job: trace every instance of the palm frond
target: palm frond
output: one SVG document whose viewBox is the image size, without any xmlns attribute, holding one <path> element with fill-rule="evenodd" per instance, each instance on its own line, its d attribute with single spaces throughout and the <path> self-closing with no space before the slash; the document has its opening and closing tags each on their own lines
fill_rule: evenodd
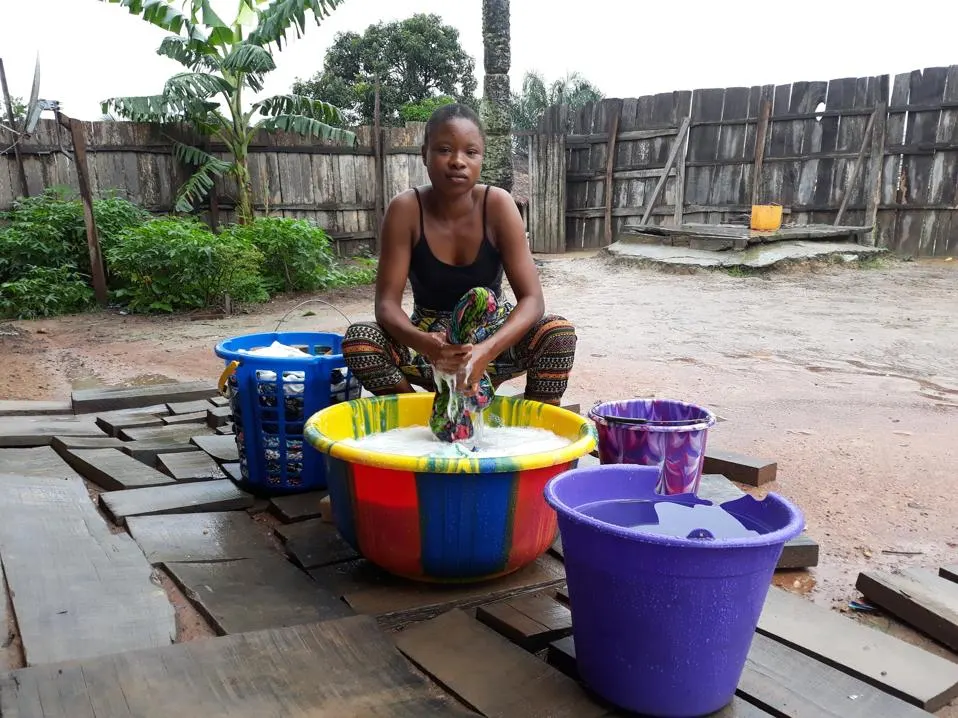
<svg viewBox="0 0 958 718">
<path fill-rule="evenodd" d="M 275 69 L 276 65 L 272 55 L 264 48 L 246 43 L 238 44 L 223 60 L 222 67 L 225 72 L 243 75 L 245 83 L 255 92 L 260 92 L 263 88 L 263 75 Z"/>
<path fill-rule="evenodd" d="M 287 94 L 273 96 L 262 100 L 254 104 L 252 109 L 265 116 L 275 116 L 283 114 L 292 115 L 303 115 L 327 124 L 341 124 L 342 118 L 340 110 L 332 104 L 303 95 Z"/>
<path fill-rule="evenodd" d="M 169 98 L 181 99 L 185 100 L 197 98 L 203 99 L 211 97 L 219 93 L 231 93 L 235 89 L 232 84 L 222 77 L 213 74 L 205 73 L 188 72 L 175 75 L 168 79 L 164 88 L 164 94 Z"/>
<path fill-rule="evenodd" d="M 185 213 L 191 212 L 195 206 L 214 186 L 215 178 L 225 174 L 232 168 L 233 164 L 220 159 L 200 149 L 178 142 L 174 142 L 174 156 L 183 163 L 198 167 L 191 177 L 181 186 L 176 195 L 175 207 L 177 211 Z"/>
<path fill-rule="evenodd" d="M 211 30 L 207 41 L 213 45 L 226 45 L 231 43 L 233 39 L 233 32 L 229 25 L 222 20 L 214 11 L 209 0 L 190 0 L 191 6 L 191 22 L 200 23 Z"/>
<path fill-rule="evenodd" d="M 307 11 L 313 12 L 317 26 L 344 0 L 276 0 L 266 8 L 258 13 L 259 17 L 258 25 L 250 34 L 247 39 L 249 43 L 260 46 L 265 46 L 275 43 L 280 50 L 291 25 L 295 28 L 297 39 L 305 32 Z"/>
<path fill-rule="evenodd" d="M 108 114 L 111 108 L 117 116 L 136 122 L 145 122 L 168 123 L 182 120 L 182 106 L 171 105 L 168 98 L 164 95 L 155 95 L 153 96 L 119 97 L 111 98 L 101 102 L 101 110 L 104 114 Z"/>
<path fill-rule="evenodd" d="M 218 57 L 204 52 L 192 45 L 182 36 L 170 35 L 163 39 L 157 51 L 158 55 L 168 57 L 193 70 L 200 68 L 214 71 L 218 69 Z"/>
<path fill-rule="evenodd" d="M 280 131 L 293 132 L 304 135 L 317 137 L 319 139 L 346 143 L 351 146 L 356 143 L 356 135 L 352 132 L 326 124 L 314 118 L 302 115 L 292 114 L 280 114 L 261 120 L 255 128 L 273 131 Z"/>
<path fill-rule="evenodd" d="M 128 9 L 130 14 L 139 15 L 145 21 L 177 35 L 184 34 L 189 42 L 198 47 L 209 42 L 209 38 L 200 26 L 165 0 L 100 0 L 112 4 L 117 4 Z"/>
</svg>

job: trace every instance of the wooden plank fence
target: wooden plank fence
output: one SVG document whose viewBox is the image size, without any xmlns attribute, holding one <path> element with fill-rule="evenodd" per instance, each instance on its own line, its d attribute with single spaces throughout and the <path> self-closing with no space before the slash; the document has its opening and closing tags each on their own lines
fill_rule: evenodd
<svg viewBox="0 0 958 718">
<path fill-rule="evenodd" d="M 626 223 L 741 222 L 753 203 L 782 203 L 787 224 L 817 223 L 874 226 L 875 243 L 909 256 L 954 256 L 958 248 L 958 65 L 887 76 L 665 93 L 637 98 L 609 99 L 583 107 L 570 118 L 567 107 L 549 107 L 530 143 L 530 233 L 533 252 L 558 252 L 600 248 L 612 242 Z"/>
<path fill-rule="evenodd" d="M 253 141 L 248 159 L 256 211 L 277 216 L 311 219 L 326 229 L 336 241 L 338 253 L 345 256 L 375 251 L 379 217 L 391 197 L 412 186 L 429 182 L 419 153 L 425 123 L 408 123 L 406 127 L 382 129 L 378 147 L 374 141 L 375 133 L 371 127 L 359 128 L 357 146 L 346 147 L 290 133 L 260 133 Z M 185 129 L 140 123 L 118 122 L 82 122 L 91 188 L 94 197 L 114 192 L 156 213 L 170 212 L 177 190 L 189 174 L 174 158 L 172 141 L 197 142 Z M 78 191 L 77 167 L 59 148 L 73 150 L 69 131 L 44 118 L 33 135 L 20 144 L 29 194 L 34 197 L 48 187 L 65 186 Z M 211 204 L 201 207 L 204 219 L 220 224 L 235 221 L 234 203 L 235 190 L 231 182 L 217 181 Z M 0 210 L 8 209 L 16 197 L 23 195 L 13 150 L 0 155 Z M 0 129 L 0 151 L 12 145 L 12 135 Z M 214 155 L 225 157 L 220 147 L 205 145 Z M 377 193 L 377 180 L 383 192 Z"/>
</svg>

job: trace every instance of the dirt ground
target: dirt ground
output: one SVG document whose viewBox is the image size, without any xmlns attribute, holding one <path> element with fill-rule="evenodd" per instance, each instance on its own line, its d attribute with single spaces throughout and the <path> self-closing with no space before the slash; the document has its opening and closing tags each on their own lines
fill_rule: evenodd
<svg viewBox="0 0 958 718">
<path fill-rule="evenodd" d="M 758 277 L 737 277 L 722 273 L 675 274 L 620 265 L 601 255 L 543 259 L 541 269 L 549 310 L 572 319 L 579 333 L 576 367 L 566 399 L 586 407 L 600 400 L 654 395 L 703 403 L 725 419 L 709 433 L 712 446 L 778 460 L 778 481 L 766 487 L 793 499 L 805 512 L 810 534 L 822 544 L 818 568 L 779 578 L 787 587 L 805 592 L 817 603 L 847 610 L 858 572 L 864 569 L 938 565 L 954 561 L 958 547 L 958 513 L 952 505 L 958 440 L 958 262 L 893 262 L 875 269 L 808 268 Z M 228 336 L 272 329 L 289 313 L 281 328 L 342 331 L 347 321 L 323 304 L 296 307 L 303 297 L 275 301 L 238 316 L 216 320 L 123 316 L 112 312 L 0 325 L 0 398 L 66 398 L 72 388 L 217 378 L 224 364 L 213 353 L 214 343 Z M 372 289 L 363 287 L 321 296 L 355 321 L 372 317 Z"/>
</svg>

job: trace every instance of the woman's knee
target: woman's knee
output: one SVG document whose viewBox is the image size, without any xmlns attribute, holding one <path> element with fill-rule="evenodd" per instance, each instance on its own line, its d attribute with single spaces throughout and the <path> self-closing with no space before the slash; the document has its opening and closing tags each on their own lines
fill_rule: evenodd
<svg viewBox="0 0 958 718">
<path fill-rule="evenodd" d="M 345 332 L 342 342 L 342 352 L 348 366 L 350 361 L 358 357 L 368 357 L 372 355 L 378 355 L 389 356 L 389 340 L 387 335 L 376 322 L 358 322 L 350 325 Z"/>
<path fill-rule="evenodd" d="M 547 315 L 539 322 L 534 343 L 534 353 L 541 356 L 563 354 L 574 355 L 577 339 L 575 327 L 570 321 L 558 315 Z"/>
</svg>

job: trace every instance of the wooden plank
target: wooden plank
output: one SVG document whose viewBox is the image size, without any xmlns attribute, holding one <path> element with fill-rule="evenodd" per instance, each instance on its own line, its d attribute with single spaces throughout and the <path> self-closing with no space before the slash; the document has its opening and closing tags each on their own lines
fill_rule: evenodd
<svg viewBox="0 0 958 718">
<path fill-rule="evenodd" d="M 263 556 L 275 557 L 279 555 L 261 526 L 256 523 L 243 511 L 218 512 L 143 516 L 132 516 L 127 521 L 128 530 L 150 563 L 155 565 L 161 563 L 238 560 Z"/>
<path fill-rule="evenodd" d="M 162 453 L 185 452 L 196 452 L 196 447 L 189 443 L 189 438 L 182 438 L 177 441 L 174 436 L 166 439 L 153 439 L 122 442 L 118 449 L 149 466 L 155 466 L 158 455 Z"/>
<path fill-rule="evenodd" d="M 218 394 L 216 386 L 207 381 L 135 387 L 120 387 L 91 389 L 74 391 L 72 395 L 73 410 L 77 413 L 85 413 L 144 407 L 156 404 L 207 399 Z"/>
<path fill-rule="evenodd" d="M 231 422 L 232 420 L 232 409 L 228 406 L 222 407 L 214 407 L 207 410 L 205 416 L 206 424 L 212 428 L 217 428 Z"/>
<path fill-rule="evenodd" d="M 834 221 L 834 225 L 841 225 L 851 197 L 863 169 L 866 152 L 870 144 L 874 139 L 874 130 L 878 109 L 877 107 L 868 120 L 858 154 L 851 173 L 846 183 L 842 189 L 841 201 Z"/>
<path fill-rule="evenodd" d="M 182 414 L 204 413 L 215 405 L 209 400 L 194 400 L 191 401 L 167 403 L 166 408 L 170 413 L 175 415 Z M 224 401 L 229 401 L 223 396 Z"/>
<path fill-rule="evenodd" d="M 168 425 L 192 424 L 201 423 L 207 423 L 208 419 L 208 413 L 205 411 L 185 414 L 178 414 L 162 417 L 162 425 Z"/>
<path fill-rule="evenodd" d="M 662 128 L 657 128 L 638 130 L 631 130 L 618 133 L 618 140 L 623 142 L 628 141 L 634 141 L 674 136 L 678 134 L 679 130 L 675 127 L 664 127 Z M 604 143 L 608 142 L 609 138 L 609 133 L 594 133 L 596 134 L 582 135 L 572 134 L 568 135 L 566 141 L 568 145 L 574 145 Z"/>
<path fill-rule="evenodd" d="M 101 413 L 96 416 L 96 423 L 107 435 L 117 437 L 125 429 L 162 426 L 164 422 L 158 412 L 153 410 L 155 407 L 143 409 L 123 410 Z"/>
<path fill-rule="evenodd" d="M 5 400 L 0 400 L 0 417 L 17 416 L 59 415 L 70 414 L 73 410 L 71 401 L 19 400 Z"/>
<path fill-rule="evenodd" d="M 345 561 L 360 559 L 359 554 L 341 537 L 335 527 L 319 518 L 278 526 L 273 530 L 284 544 L 285 551 L 296 564 L 305 569 L 311 569 Z"/>
<path fill-rule="evenodd" d="M 547 661 L 558 670 L 573 679 L 578 680 L 579 676 L 576 660 L 574 641 L 571 635 L 553 642 L 549 646 Z M 708 718 L 770 718 L 771 714 L 739 697 L 735 696 L 729 704 L 718 712 L 709 715 Z M 606 715 L 610 718 L 617 717 L 626 718 L 635 714 L 619 712 L 613 709 Z"/>
<path fill-rule="evenodd" d="M 468 705 L 490 718 L 586 718 L 604 716 L 607 710 L 591 700 L 578 684 L 459 610 L 454 610 L 408 628 L 396 636 L 396 645 L 407 657 Z"/>
<path fill-rule="evenodd" d="M 168 425 L 154 426 L 126 429 L 122 429 L 119 434 L 120 438 L 126 441 L 151 441 L 156 440 L 180 443 L 191 439 L 196 436 L 213 435 L 213 431 L 204 425 L 187 424 L 183 425 Z"/>
<path fill-rule="evenodd" d="M 186 483 L 155 487 L 109 492 L 100 495 L 99 500 L 101 506 L 115 523 L 123 523 L 130 516 L 234 510 L 247 508 L 253 504 L 253 497 L 237 488 L 229 479 L 213 481 Z"/>
<path fill-rule="evenodd" d="M 550 595 L 537 594 L 519 597 L 478 607 L 476 615 L 477 619 L 518 645 L 528 651 L 535 652 L 547 647 L 549 643 L 572 634 L 572 617 L 570 609 Z"/>
<path fill-rule="evenodd" d="M 212 458 L 204 452 L 196 450 L 187 452 L 162 453 L 157 455 L 157 468 L 177 481 L 206 481 L 226 478 L 226 475 Z"/>
<path fill-rule="evenodd" d="M 209 436 L 194 436 L 190 441 L 196 446 L 208 454 L 218 462 L 235 462 L 239 460 L 239 456 L 235 437 L 230 435 L 211 435 Z"/>
<path fill-rule="evenodd" d="M 82 437 L 56 436 L 51 439 L 50 446 L 62 457 L 64 453 L 72 449 L 109 448 L 121 449 L 126 443 L 115 437 L 102 436 Z"/>
<path fill-rule="evenodd" d="M 48 446 L 54 436 L 70 436 L 101 437 L 106 436 L 91 418 L 77 418 L 72 415 L 49 415 L 51 416 L 20 417 L 16 416 L 0 417 L 0 448 L 23 448 Z"/>
<path fill-rule="evenodd" d="M 229 406 L 229 399 L 226 397 L 221 395 L 217 395 L 210 398 L 209 401 L 211 403 L 215 406 Z"/>
<path fill-rule="evenodd" d="M 610 126 L 606 150 L 606 163 L 604 192 L 605 208 L 604 228 L 605 244 L 611 244 L 613 240 L 612 211 L 614 191 L 613 171 L 616 157 L 616 142 L 622 107 L 621 101 L 614 104 L 610 121 Z"/>
<path fill-rule="evenodd" d="M 274 497 L 270 501 L 270 511 L 284 522 L 289 523 L 318 517 L 321 515 L 320 502 L 327 494 L 326 490 Z"/>
<path fill-rule="evenodd" d="M 772 106 L 771 100 L 766 98 L 762 100 L 759 119 L 756 132 L 751 191 L 751 205 L 761 204 L 762 174 L 766 145 L 767 135 Z"/>
<path fill-rule="evenodd" d="M 939 568 L 939 576 L 951 581 L 958 582 L 958 564 L 947 565 Z"/>
<path fill-rule="evenodd" d="M 165 718 L 172 716 L 218 718 L 273 718 L 297 716 L 316 718 L 465 718 L 476 716 L 437 690 L 410 666 L 369 618 L 355 616 L 334 621 L 186 642 L 149 651 L 136 651 L 86 661 L 24 669 L 0 677 L 0 708 L 5 718 Z"/>
<path fill-rule="evenodd" d="M 930 569 L 907 569 L 898 574 L 881 571 L 869 571 L 860 573 L 855 587 L 872 603 L 879 606 L 896 617 L 953 650 L 958 650 L 958 584 L 941 577 Z"/>
<path fill-rule="evenodd" d="M 886 142 L 887 114 L 887 101 L 881 101 L 876 107 L 874 128 L 865 187 L 866 191 L 866 206 L 864 224 L 872 227 L 876 227 L 878 209 L 881 202 L 881 194 L 883 179 L 883 160 Z M 873 232 L 868 243 L 872 245 L 876 244 Z"/>
<path fill-rule="evenodd" d="M 958 665 L 952 662 L 878 630 L 871 628 L 781 589 L 772 587 L 769 591 L 758 625 L 760 633 L 884 691 L 931 712 L 937 711 L 958 695 Z"/>
<path fill-rule="evenodd" d="M 192 563 L 172 562 L 164 565 L 172 578 L 220 635 L 238 633 L 324 621 L 352 615 L 352 611 L 333 594 L 322 589 L 305 574 L 277 554 L 234 561 Z"/>
<path fill-rule="evenodd" d="M 337 593 L 358 613 L 375 616 L 383 627 L 394 628 L 409 622 L 427 619 L 452 608 L 470 608 L 486 603 L 551 588 L 564 582 L 564 567 L 560 561 L 547 553 L 532 564 L 505 577 L 476 584 L 430 584 L 405 580 L 391 575 L 365 560 L 351 561 L 310 570 L 310 575 L 322 585 Z"/>
<path fill-rule="evenodd" d="M 685 136 L 689 129 L 690 117 L 685 117 L 680 125 L 678 134 L 675 140 L 661 175 L 646 203 L 646 208 L 641 220 L 641 224 L 647 224 L 648 220 L 651 215 L 651 211 L 668 178 L 668 174 L 675 162 L 678 155 L 684 144 Z"/>
<path fill-rule="evenodd" d="M 113 534 L 96 511 L 80 477 L 4 475 L 0 477 L 0 555 L 10 590 L 27 665 L 83 658 L 169 644 L 175 635 L 174 612 L 163 589 L 151 581 L 151 568 L 131 538 L 125 534 Z"/>
<path fill-rule="evenodd" d="M 73 449 L 66 451 L 63 455 L 64 460 L 82 476 L 107 491 L 159 486 L 175 483 L 174 479 L 155 470 L 115 448 L 102 448 L 98 449 Z"/>
<path fill-rule="evenodd" d="M 703 468 L 704 473 L 721 474 L 734 481 L 751 486 L 756 487 L 775 480 L 777 473 L 777 463 L 771 460 L 755 458 L 735 453 L 707 447 Z"/>
<path fill-rule="evenodd" d="M 689 141 L 689 134 L 687 131 L 682 137 L 680 150 L 676 162 L 676 169 L 674 189 L 675 195 L 673 217 L 673 221 L 675 225 L 681 225 L 684 220 L 685 198 L 686 170 L 686 165 Z M 668 178 L 668 172 L 665 172 L 665 177 Z"/>
</svg>

